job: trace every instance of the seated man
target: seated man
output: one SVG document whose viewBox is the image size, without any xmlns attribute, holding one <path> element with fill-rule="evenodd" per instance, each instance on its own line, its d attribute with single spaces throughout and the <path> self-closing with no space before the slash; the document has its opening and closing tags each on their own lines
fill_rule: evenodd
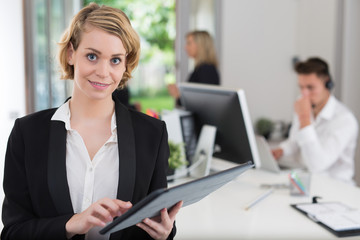
<svg viewBox="0 0 360 240">
<path fill-rule="evenodd" d="M 283 156 L 293 156 L 298 155 L 301 161 L 311 172 L 324 173 L 332 177 L 349 183 L 354 184 L 354 158 L 357 140 L 358 130 L 358 124 L 356 119 L 349 109 L 331 94 L 331 90 L 334 85 L 330 77 L 329 69 L 326 62 L 318 58 L 311 58 L 306 61 L 297 63 L 295 69 L 298 75 L 298 83 L 301 91 L 301 95 L 294 105 L 296 115 L 293 120 L 289 138 L 285 141 L 281 143 L 279 148 L 272 150 L 274 157 L 278 160 Z"/>
</svg>

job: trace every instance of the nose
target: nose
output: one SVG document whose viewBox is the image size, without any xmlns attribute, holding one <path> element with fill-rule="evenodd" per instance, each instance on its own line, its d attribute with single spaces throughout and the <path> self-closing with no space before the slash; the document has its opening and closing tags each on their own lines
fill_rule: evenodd
<svg viewBox="0 0 360 240">
<path fill-rule="evenodd" d="M 97 65 L 96 71 L 96 75 L 101 78 L 107 78 L 109 75 L 109 63 L 108 65 L 107 61 L 100 61 Z"/>
</svg>

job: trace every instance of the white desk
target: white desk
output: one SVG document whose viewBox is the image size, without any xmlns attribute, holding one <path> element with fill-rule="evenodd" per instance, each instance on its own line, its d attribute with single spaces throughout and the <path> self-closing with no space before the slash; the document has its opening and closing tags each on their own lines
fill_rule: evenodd
<svg viewBox="0 0 360 240">
<path fill-rule="evenodd" d="M 176 240 L 221 239 L 289 239 L 293 240 L 298 239 L 338 239 L 337 237 L 299 212 L 288 205 L 303 202 L 311 202 L 311 197 L 294 197 L 289 195 L 289 189 L 284 189 L 276 190 L 266 198 L 248 210 L 244 210 L 244 207 L 262 193 L 268 190 L 260 188 L 260 184 L 288 183 L 288 178 L 286 173 L 282 174 L 276 174 L 260 170 L 251 169 L 246 172 L 233 181 L 208 196 L 199 202 L 181 209 L 177 216 L 176 223 L 178 231 L 177 230 Z M 342 183 L 324 176 L 313 175 L 311 182 L 310 196 L 320 196 L 323 198 L 318 201 L 339 201 L 356 208 L 360 208 L 360 188 Z M 351 237 L 345 239 L 360 239 L 360 237 Z M 176 182 L 171 185 L 176 185 Z"/>
</svg>

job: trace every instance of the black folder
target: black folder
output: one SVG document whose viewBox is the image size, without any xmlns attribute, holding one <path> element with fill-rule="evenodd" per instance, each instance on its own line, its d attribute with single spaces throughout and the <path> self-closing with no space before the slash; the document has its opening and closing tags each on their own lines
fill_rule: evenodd
<svg viewBox="0 0 360 240">
<path fill-rule="evenodd" d="M 159 189 L 153 192 L 136 204 L 124 214 L 114 219 L 114 221 L 100 230 L 100 234 L 109 234 L 134 225 L 140 222 L 144 219 L 154 217 L 160 215 L 160 211 L 164 208 L 168 209 L 175 205 L 178 201 L 183 201 L 183 207 L 194 203 L 200 200 L 212 192 L 218 189 L 244 172 L 254 166 L 250 161 L 246 163 L 211 175 L 188 182 L 168 189 Z"/>
</svg>

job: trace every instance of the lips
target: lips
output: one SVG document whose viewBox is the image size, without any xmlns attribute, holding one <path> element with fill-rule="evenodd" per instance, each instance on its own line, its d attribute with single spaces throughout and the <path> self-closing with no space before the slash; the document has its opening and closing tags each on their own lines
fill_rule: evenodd
<svg viewBox="0 0 360 240">
<path fill-rule="evenodd" d="M 110 84 L 101 83 L 97 82 L 93 82 L 89 80 L 88 80 L 91 85 L 95 88 L 101 90 L 103 90 L 110 86 Z"/>
</svg>

